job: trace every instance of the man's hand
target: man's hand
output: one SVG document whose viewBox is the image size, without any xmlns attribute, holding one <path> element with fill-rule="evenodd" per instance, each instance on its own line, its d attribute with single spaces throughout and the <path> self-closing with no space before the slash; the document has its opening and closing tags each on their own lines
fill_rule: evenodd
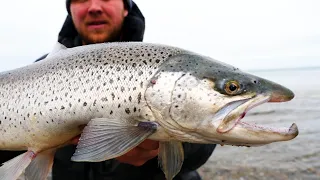
<svg viewBox="0 0 320 180">
<path fill-rule="evenodd" d="M 147 162 L 149 160 L 157 156 L 158 154 L 159 142 L 150 140 L 147 139 L 139 145 L 125 154 L 121 156 L 116 158 L 119 162 L 130 164 L 136 166 L 140 166 Z"/>
<path fill-rule="evenodd" d="M 147 162 L 149 160 L 157 156 L 158 154 L 159 142 L 150 140 L 149 141 L 148 139 L 144 141 L 136 147 L 131 150 L 125 154 L 121 156 L 116 158 L 119 162 L 129 164 L 136 166 L 140 166 Z M 77 145 L 79 141 L 79 135 L 71 140 L 71 144 Z"/>
</svg>

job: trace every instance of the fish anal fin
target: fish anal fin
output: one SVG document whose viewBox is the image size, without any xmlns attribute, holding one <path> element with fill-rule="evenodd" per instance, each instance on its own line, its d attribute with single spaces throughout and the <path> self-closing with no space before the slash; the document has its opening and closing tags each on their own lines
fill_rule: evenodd
<svg viewBox="0 0 320 180">
<path fill-rule="evenodd" d="M 160 142 L 159 147 L 159 151 L 158 160 L 161 168 L 164 173 L 167 180 L 171 180 L 178 174 L 181 169 L 184 159 L 184 152 L 183 147 L 181 142 L 175 141 L 170 141 L 166 142 Z"/>
</svg>

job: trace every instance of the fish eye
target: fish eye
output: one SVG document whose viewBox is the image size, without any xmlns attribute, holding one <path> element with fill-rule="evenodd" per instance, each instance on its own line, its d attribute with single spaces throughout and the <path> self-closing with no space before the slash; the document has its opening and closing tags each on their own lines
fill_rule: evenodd
<svg viewBox="0 0 320 180">
<path fill-rule="evenodd" d="M 226 83 L 224 89 L 227 94 L 232 95 L 236 94 L 240 89 L 240 84 L 236 81 L 230 81 Z"/>
</svg>

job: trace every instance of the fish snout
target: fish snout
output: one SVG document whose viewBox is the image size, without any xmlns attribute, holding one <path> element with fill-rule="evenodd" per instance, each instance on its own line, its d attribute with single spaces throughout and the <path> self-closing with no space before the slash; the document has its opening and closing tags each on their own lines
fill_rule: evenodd
<svg viewBox="0 0 320 180">
<path fill-rule="evenodd" d="M 294 94 L 291 90 L 287 88 L 277 84 L 275 84 L 272 89 L 273 89 L 271 94 L 271 98 L 270 98 L 269 102 L 284 102 L 289 101 L 293 99 L 295 95 Z"/>
</svg>

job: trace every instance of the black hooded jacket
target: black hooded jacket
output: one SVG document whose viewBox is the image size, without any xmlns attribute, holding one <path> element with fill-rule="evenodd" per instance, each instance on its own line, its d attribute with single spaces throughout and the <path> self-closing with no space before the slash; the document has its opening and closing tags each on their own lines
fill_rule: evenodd
<svg viewBox="0 0 320 180">
<path fill-rule="evenodd" d="M 120 163 L 116 160 L 112 160 L 101 162 L 89 163 L 91 162 L 74 162 L 69 161 L 75 150 L 76 146 L 70 145 L 58 150 L 55 155 L 52 173 L 53 180 L 112 180 L 159 180 L 166 179 L 158 164 L 157 158 L 150 160 L 143 165 L 139 167 L 127 164 Z M 211 155 L 216 145 L 208 145 L 184 143 L 185 159 L 181 171 L 174 179 L 177 180 L 197 180 L 201 179 L 196 170 L 206 162 Z M 133 2 L 133 6 L 125 20 L 123 28 L 122 37 L 119 41 L 142 41 L 143 39 L 145 27 L 145 20 L 137 5 Z M 68 15 L 59 34 L 58 39 L 59 42 L 69 48 L 82 45 L 81 39 L 78 34 L 73 24 L 71 17 Z M 45 55 L 35 61 L 39 61 L 47 57 Z M 1 152 L 5 154 L 9 152 Z"/>
</svg>

